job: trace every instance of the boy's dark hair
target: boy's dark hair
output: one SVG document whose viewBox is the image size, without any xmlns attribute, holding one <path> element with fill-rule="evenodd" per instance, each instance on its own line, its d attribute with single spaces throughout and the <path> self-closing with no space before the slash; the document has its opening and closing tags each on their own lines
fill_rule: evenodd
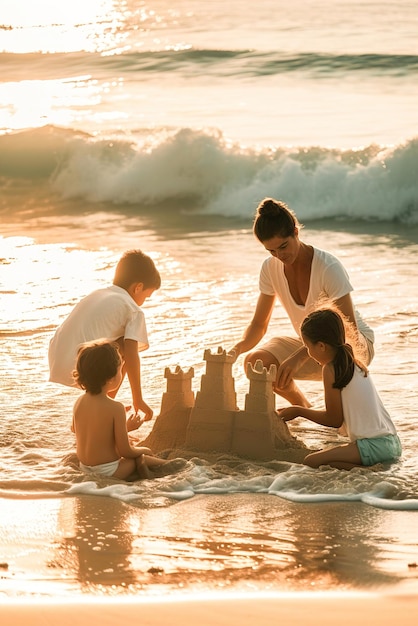
<svg viewBox="0 0 418 626">
<path fill-rule="evenodd" d="M 134 283 L 143 283 L 144 289 L 152 288 L 157 290 L 161 285 L 161 277 L 152 259 L 140 250 L 136 249 L 127 251 L 123 254 L 116 267 L 113 284 L 118 286 L 126 290 Z"/>
<path fill-rule="evenodd" d="M 78 349 L 76 367 L 73 373 L 74 380 L 81 388 L 93 395 L 97 395 L 101 393 L 105 384 L 116 375 L 121 362 L 121 358 L 117 344 L 104 341 L 84 344 Z"/>
<path fill-rule="evenodd" d="M 271 198 L 266 198 L 258 205 L 253 225 L 253 232 L 260 242 L 266 241 L 276 236 L 285 237 L 295 236 L 295 227 L 302 228 L 293 212 L 285 203 Z"/>
</svg>

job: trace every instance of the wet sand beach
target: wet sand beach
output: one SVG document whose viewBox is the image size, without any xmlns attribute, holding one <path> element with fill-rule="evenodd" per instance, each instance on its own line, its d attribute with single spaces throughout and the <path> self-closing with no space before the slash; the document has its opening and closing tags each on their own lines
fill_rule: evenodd
<svg viewBox="0 0 418 626">
<path fill-rule="evenodd" d="M 309 623 L 319 626 L 360 623 L 383 626 L 400 622 L 404 626 L 415 626 L 417 610 L 418 547 L 415 543 L 415 512 L 383 512 L 372 509 L 368 529 L 355 527 L 365 505 L 349 503 L 312 505 L 297 512 L 300 505 L 284 502 L 273 496 L 236 495 L 199 497 L 164 510 L 140 511 L 114 499 L 89 496 L 26 500 L 1 499 L 0 546 L 1 563 L 0 586 L 0 613 L 2 626 L 47 626 L 51 624 L 87 626 L 131 622 L 147 625 L 201 623 L 207 626 L 269 624 L 274 620 L 290 626 Z M 229 534 L 221 534 L 226 515 L 229 519 Z M 392 525 L 403 530 L 394 536 Z M 265 528 L 268 514 L 270 518 L 270 532 Z M 172 543 L 170 554 L 161 549 Z M 298 552 L 298 534 L 301 547 L 312 545 Z M 410 551 L 406 554 L 403 547 L 409 543 Z M 263 517 L 262 528 L 256 524 Z"/>
<path fill-rule="evenodd" d="M 32 601 L 50 603 L 102 602 L 107 598 L 122 601 L 150 603 L 149 611 L 158 598 L 173 601 L 192 599 L 203 594 L 228 598 L 230 594 L 244 597 L 264 593 L 279 597 L 294 593 L 294 604 L 298 605 L 297 594 L 327 595 L 331 594 L 370 595 L 369 604 L 376 595 L 416 595 L 418 579 L 418 546 L 416 542 L 416 515 L 414 511 L 386 511 L 351 502 L 334 502 L 305 505 L 288 502 L 272 495 L 238 494 L 197 496 L 190 500 L 176 503 L 166 508 L 142 509 L 112 498 L 91 495 L 42 499 L 1 499 L 0 543 L 1 567 L 0 592 L 3 600 L 18 604 Z"/>
</svg>

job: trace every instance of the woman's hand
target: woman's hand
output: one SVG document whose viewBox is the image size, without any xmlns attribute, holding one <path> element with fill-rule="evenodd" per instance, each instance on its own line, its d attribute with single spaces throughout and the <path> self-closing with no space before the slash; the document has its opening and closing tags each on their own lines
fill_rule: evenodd
<svg viewBox="0 0 418 626">
<path fill-rule="evenodd" d="M 280 365 L 278 369 L 276 378 L 275 387 L 279 390 L 283 390 L 290 387 L 294 381 L 294 377 L 297 370 L 299 366 L 299 360 L 297 355 L 291 355 L 290 357 L 283 361 Z"/>
<path fill-rule="evenodd" d="M 132 413 L 132 414 L 128 416 L 126 424 L 127 424 L 127 431 L 130 432 L 137 429 L 142 425 L 144 421 L 138 414 L 139 413 Z"/>
<path fill-rule="evenodd" d="M 240 355 L 241 353 L 239 348 L 239 344 L 238 344 L 229 350 L 227 352 L 228 355 L 233 357 L 234 361 L 233 362 L 235 363 Z"/>
<path fill-rule="evenodd" d="M 135 415 L 137 415 L 140 411 L 144 413 L 144 415 L 142 419 L 142 421 L 149 421 L 152 419 L 153 415 L 153 411 L 146 402 L 141 399 L 141 400 L 134 404 Z"/>
</svg>

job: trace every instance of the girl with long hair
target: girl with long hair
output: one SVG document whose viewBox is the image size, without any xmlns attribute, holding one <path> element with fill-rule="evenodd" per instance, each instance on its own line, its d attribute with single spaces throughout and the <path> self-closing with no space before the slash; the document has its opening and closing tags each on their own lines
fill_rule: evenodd
<svg viewBox="0 0 418 626">
<path fill-rule="evenodd" d="M 358 466 L 370 466 L 380 462 L 390 462 L 400 458 L 402 450 L 401 444 L 394 425 L 376 390 L 373 382 L 365 366 L 356 358 L 351 345 L 346 342 L 346 332 L 343 319 L 338 312 L 330 308 L 316 310 L 308 315 L 303 321 L 300 328 L 302 340 L 310 357 L 321 365 L 325 397 L 325 410 L 317 410 L 301 406 L 288 406 L 277 413 L 286 422 L 298 417 L 303 417 L 315 423 L 336 428 L 344 426 L 350 442 L 308 454 L 304 460 L 305 464 L 315 468 L 325 465 L 348 470 Z"/>
</svg>

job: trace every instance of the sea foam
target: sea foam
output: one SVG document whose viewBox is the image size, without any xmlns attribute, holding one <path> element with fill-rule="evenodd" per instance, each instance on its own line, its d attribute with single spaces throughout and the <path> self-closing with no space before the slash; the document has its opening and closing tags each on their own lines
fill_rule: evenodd
<svg viewBox="0 0 418 626">
<path fill-rule="evenodd" d="M 372 145 L 355 150 L 339 150 L 316 146 L 298 147 L 266 146 L 256 149 L 229 142 L 218 130 L 164 129 L 138 131 L 131 136 L 94 137 L 66 129 L 44 128 L 0 136 L 0 175 L 13 179 L 34 179 L 46 181 L 52 193 L 57 194 L 64 200 L 83 201 L 83 211 L 87 202 L 93 212 L 95 203 L 107 203 L 112 206 L 149 207 L 157 208 L 172 203 L 186 211 L 214 214 L 243 219 L 252 218 L 255 207 L 262 198 L 268 196 L 286 200 L 302 221 L 336 218 L 355 220 L 397 221 L 412 224 L 418 223 L 418 137 L 396 146 Z"/>
<path fill-rule="evenodd" d="M 236 471 L 231 466 L 226 469 L 222 464 L 206 465 L 200 460 L 199 464 L 189 463 L 184 471 L 178 474 L 157 478 L 151 481 L 141 481 L 133 483 L 118 483 L 106 484 L 102 477 L 98 481 L 89 479 L 74 484 L 64 492 L 69 495 L 92 495 L 109 497 L 128 502 L 135 506 L 146 507 L 155 505 L 155 501 L 182 501 L 201 495 L 226 495 L 235 493 L 264 494 L 277 497 L 300 504 L 334 502 L 362 502 L 372 507 L 394 510 L 418 510 L 418 499 L 411 497 L 404 497 L 402 481 L 397 480 L 396 475 L 367 468 L 356 468 L 349 473 L 328 467 L 324 467 L 319 470 L 310 468 L 303 465 L 287 463 L 284 471 L 277 474 L 266 466 L 252 464 L 251 469 L 251 476 Z"/>
</svg>

